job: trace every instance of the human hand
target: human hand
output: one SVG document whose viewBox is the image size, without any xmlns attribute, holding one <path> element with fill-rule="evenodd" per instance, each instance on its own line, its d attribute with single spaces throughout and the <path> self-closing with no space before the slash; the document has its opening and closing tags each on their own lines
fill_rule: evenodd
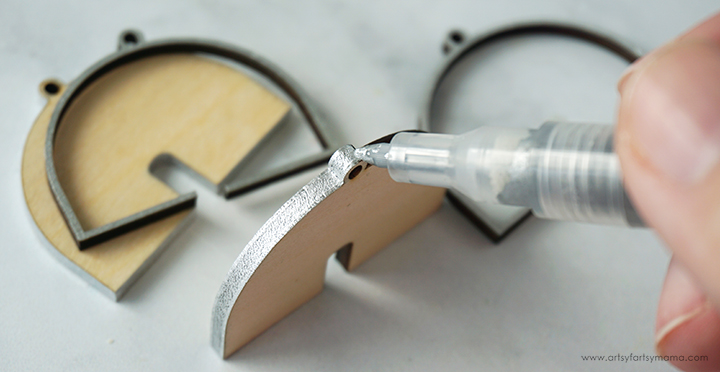
<svg viewBox="0 0 720 372">
<path fill-rule="evenodd" d="M 675 361 L 670 363 L 685 371 L 720 371 L 720 239 L 720 13 L 683 35 L 637 61 L 617 84 L 621 97 L 615 143 L 625 179 L 625 187 L 644 221 L 657 232 L 673 252 L 659 303 L 656 324 L 656 351 L 663 356 L 708 356 L 708 361 Z"/>
</svg>

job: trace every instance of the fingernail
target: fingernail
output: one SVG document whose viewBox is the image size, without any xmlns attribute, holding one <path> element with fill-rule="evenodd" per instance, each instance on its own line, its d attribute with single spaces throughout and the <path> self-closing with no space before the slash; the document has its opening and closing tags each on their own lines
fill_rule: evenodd
<svg viewBox="0 0 720 372">
<path fill-rule="evenodd" d="M 677 335 L 672 333 L 691 322 L 709 308 L 705 295 L 688 272 L 674 257 L 668 268 L 659 303 L 656 325 L 656 335 L 655 339 L 656 351 L 659 355 L 668 355 L 668 351 L 675 352 Z"/>
<path fill-rule="evenodd" d="M 623 106 L 629 111 L 631 143 L 656 169 L 670 178 L 683 183 L 692 184 L 701 181 L 720 160 L 720 88 L 720 47 L 708 44 L 695 42 L 683 44 L 678 44 L 627 72 L 619 85 Z"/>
<path fill-rule="evenodd" d="M 654 60 L 657 56 L 662 54 L 665 48 L 660 48 L 647 53 L 649 54 L 644 55 L 636 60 L 629 66 L 624 70 L 618 82 L 617 87 L 618 91 L 622 93 L 627 83 L 636 71 L 640 70 Z"/>
<path fill-rule="evenodd" d="M 720 358 L 716 357 L 720 346 L 720 318 L 715 310 L 707 303 L 692 314 L 688 314 L 687 319 L 680 319 L 672 328 L 668 327 L 656 344 L 656 351 L 660 356 L 667 357 L 669 362 L 681 370 L 688 371 L 720 371 Z M 697 358 L 688 358 L 692 356 Z"/>
<path fill-rule="evenodd" d="M 673 339 L 671 336 L 672 332 L 678 329 L 694 320 L 706 310 L 710 310 L 711 308 L 708 302 L 694 309 L 673 319 L 662 328 L 657 331 L 655 339 L 656 354 L 663 356 L 673 354 L 674 352 L 668 353 L 668 348 L 672 349 L 668 344 L 674 344 Z"/>
<path fill-rule="evenodd" d="M 618 81 L 617 88 L 618 91 L 622 93 L 623 92 L 627 82 L 629 79 L 633 74 L 637 68 L 637 64 L 639 61 L 632 64 L 624 71 L 622 75 Z"/>
</svg>

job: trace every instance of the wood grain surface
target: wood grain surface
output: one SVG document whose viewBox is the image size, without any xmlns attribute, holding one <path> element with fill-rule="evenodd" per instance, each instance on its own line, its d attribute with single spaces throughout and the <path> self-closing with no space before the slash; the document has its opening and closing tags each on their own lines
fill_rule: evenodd
<svg viewBox="0 0 720 372">
<path fill-rule="evenodd" d="M 72 104 L 62 121 L 55 144 L 55 161 L 59 179 L 78 218 L 86 231 L 176 197 L 177 193 L 152 175 L 148 169 L 153 159 L 162 154 L 170 154 L 213 183 L 219 183 L 238 163 L 288 113 L 289 105 L 240 72 L 216 61 L 195 55 L 173 54 L 142 59 L 113 70 L 88 87 Z M 39 229 L 60 255 L 61 260 L 83 277 L 117 299 L 155 258 L 190 212 L 181 212 L 83 251 L 78 250 L 55 202 L 47 182 L 44 147 L 49 119 L 65 86 L 58 83 L 61 92 L 52 95 L 40 90 L 49 100 L 29 133 L 23 154 L 22 183 L 28 208 Z"/>
<path fill-rule="evenodd" d="M 170 154 L 214 184 L 218 184 L 288 112 L 289 105 L 240 72 L 213 60 L 189 54 L 172 54 L 145 58 L 122 66 L 104 75 L 81 93 L 71 105 L 60 124 L 55 142 L 55 161 L 58 178 L 83 228 L 90 230 L 175 198 L 177 193 L 148 172 L 148 165 L 160 154 Z"/>
</svg>

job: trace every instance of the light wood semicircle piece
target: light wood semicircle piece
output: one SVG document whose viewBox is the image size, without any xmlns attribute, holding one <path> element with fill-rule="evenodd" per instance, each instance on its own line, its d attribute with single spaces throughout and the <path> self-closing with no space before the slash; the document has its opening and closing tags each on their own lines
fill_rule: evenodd
<svg viewBox="0 0 720 372">
<path fill-rule="evenodd" d="M 85 230 L 91 230 L 176 198 L 179 194 L 150 174 L 147 167 L 158 157 L 170 155 L 212 184 L 218 185 L 233 169 L 280 121 L 289 112 L 289 105 L 243 73 L 217 61 L 188 53 L 148 56 L 115 68 L 84 89 L 68 108 L 60 123 L 54 144 L 54 159 L 58 179 L 80 223 Z"/>
<path fill-rule="evenodd" d="M 290 105 L 236 69 L 212 59 L 189 53 L 174 53 L 143 58 L 115 68 L 92 83 L 73 101 L 61 121 L 55 142 L 54 157 L 58 178 L 75 213 L 85 229 L 98 227 L 177 197 L 178 193 L 151 174 L 149 168 L 155 158 L 169 154 L 211 183 L 217 185 L 277 125 L 290 109 Z M 182 226 L 190 211 L 182 211 L 84 250 L 79 250 L 49 189 L 45 163 L 45 144 L 50 118 L 66 86 L 57 81 L 45 81 L 40 91 L 48 100 L 29 133 L 23 153 L 22 182 L 28 208 L 40 231 L 52 246 L 51 253 L 100 291 L 117 300 L 153 261 Z M 42 89 L 51 83 L 54 93 Z"/>
<path fill-rule="evenodd" d="M 442 188 L 397 183 L 390 178 L 386 169 L 370 166 L 355 157 L 353 147 L 348 145 L 338 150 L 331 158 L 328 169 L 302 188 L 265 223 L 237 258 L 220 289 L 213 309 L 212 330 L 212 345 L 222 357 L 226 358 L 277 322 L 321 292 L 324 283 L 326 263 L 329 256 L 337 252 L 336 257 L 348 271 L 353 269 L 434 212 L 441 204 L 446 190 Z"/>
</svg>

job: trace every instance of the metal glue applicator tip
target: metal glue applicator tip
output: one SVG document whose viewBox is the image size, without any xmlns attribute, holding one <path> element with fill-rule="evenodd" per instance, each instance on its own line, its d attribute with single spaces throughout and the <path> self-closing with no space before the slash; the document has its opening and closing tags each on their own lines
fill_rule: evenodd
<svg viewBox="0 0 720 372">
<path fill-rule="evenodd" d="M 388 164 L 387 156 L 390 150 L 390 144 L 384 143 L 379 144 L 374 144 L 363 147 L 355 150 L 355 156 L 370 164 L 383 168 L 387 168 Z"/>
</svg>

